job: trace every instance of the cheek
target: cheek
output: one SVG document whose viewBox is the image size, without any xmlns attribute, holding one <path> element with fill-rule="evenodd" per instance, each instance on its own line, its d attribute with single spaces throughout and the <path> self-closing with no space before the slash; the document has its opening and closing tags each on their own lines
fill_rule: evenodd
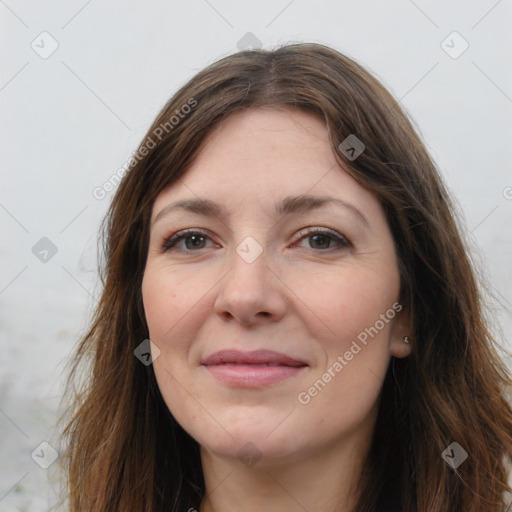
<svg viewBox="0 0 512 512">
<path fill-rule="evenodd" d="M 198 328 L 204 320 L 203 316 L 205 309 L 203 304 L 205 289 L 195 284 L 194 276 L 181 273 L 178 279 L 176 272 L 171 272 L 154 264 L 146 268 L 142 285 L 143 303 L 151 341 L 160 348 L 160 356 L 153 361 L 155 376 L 164 401 L 179 423 L 188 428 L 193 425 L 200 411 L 195 406 L 196 402 L 190 399 L 191 395 L 200 400 L 202 389 L 197 389 L 191 375 L 190 349 Z"/>
<path fill-rule="evenodd" d="M 317 343 L 324 355 L 301 391 L 298 401 L 313 420 L 311 427 L 336 430 L 342 424 L 348 429 L 355 427 L 375 406 L 389 362 L 389 341 L 391 328 L 396 312 L 393 306 L 398 298 L 399 281 L 397 276 L 376 272 L 361 273 L 347 268 L 347 272 L 338 272 L 329 278 L 303 283 L 297 294 L 305 298 L 303 310 L 309 309 L 315 313 L 308 325 L 309 334 Z"/>
<path fill-rule="evenodd" d="M 398 275 L 371 270 L 365 271 L 349 267 L 332 272 L 305 277 L 294 276 L 291 282 L 296 283 L 294 291 L 302 303 L 302 319 L 308 319 L 307 324 L 312 338 L 316 339 L 323 344 L 324 348 L 330 355 L 343 353 L 359 335 L 363 338 L 366 330 L 378 323 L 381 339 L 389 334 L 391 322 L 385 322 L 383 326 L 379 318 L 389 310 L 398 298 L 399 288 L 399 280 Z"/>
<path fill-rule="evenodd" d="M 194 277 L 180 275 L 179 279 L 168 270 L 160 268 L 155 265 L 146 269 L 142 285 L 142 293 L 144 309 L 150 335 L 150 339 L 158 345 L 160 349 L 166 350 L 170 339 L 178 340 L 175 333 L 181 329 L 181 324 L 186 323 L 190 317 L 196 315 L 200 305 L 200 299 L 205 290 L 194 285 Z"/>
<path fill-rule="evenodd" d="M 196 340 L 207 338 L 208 332 L 204 333 L 204 327 L 212 313 L 215 284 L 215 276 L 211 273 L 185 269 L 176 270 L 158 262 L 151 262 L 146 269 L 142 284 L 142 293 L 144 309 L 149 332 L 149 338 L 160 349 L 160 356 L 155 360 L 154 367 L 156 377 L 163 395 L 170 409 L 181 407 L 180 403 L 190 399 L 185 390 L 198 397 L 204 391 L 196 385 L 193 373 L 199 363 L 200 354 Z"/>
</svg>

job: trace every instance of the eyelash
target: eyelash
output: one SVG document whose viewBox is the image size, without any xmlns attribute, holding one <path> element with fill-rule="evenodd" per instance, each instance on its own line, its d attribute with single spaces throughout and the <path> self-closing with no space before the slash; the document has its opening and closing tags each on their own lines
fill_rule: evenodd
<svg viewBox="0 0 512 512">
<path fill-rule="evenodd" d="M 317 249 L 319 250 L 311 249 L 316 252 L 329 252 L 346 250 L 352 246 L 351 242 L 344 236 L 328 228 L 305 228 L 298 232 L 301 236 L 298 241 L 300 241 L 308 237 L 315 235 L 324 235 L 335 241 L 339 247 L 337 248 Z M 184 229 L 165 239 L 161 249 L 163 253 L 167 252 L 174 248 L 182 240 L 184 240 L 194 235 L 199 235 L 205 238 L 211 238 L 204 232 L 197 229 Z M 197 251 L 186 249 L 179 249 L 180 252 L 197 252 L 201 249 Z"/>
</svg>

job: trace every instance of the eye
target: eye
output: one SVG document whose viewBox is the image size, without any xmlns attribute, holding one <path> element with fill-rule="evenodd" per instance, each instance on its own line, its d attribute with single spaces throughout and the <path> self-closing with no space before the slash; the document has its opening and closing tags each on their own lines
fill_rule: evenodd
<svg viewBox="0 0 512 512">
<path fill-rule="evenodd" d="M 171 236 L 165 239 L 162 248 L 162 252 L 166 252 L 175 249 L 184 252 L 192 252 L 200 249 L 204 249 L 207 241 L 211 239 L 203 232 L 193 229 L 187 229 L 178 232 Z M 178 246 L 183 240 L 185 248 Z"/>
<path fill-rule="evenodd" d="M 306 240 L 310 240 L 310 248 L 325 251 L 345 250 L 351 247 L 351 244 L 347 238 L 340 234 L 330 229 L 326 228 L 318 229 L 320 228 L 305 228 L 298 233 L 302 235 L 299 241 Z"/>
<path fill-rule="evenodd" d="M 347 238 L 333 230 L 326 228 L 305 228 L 299 232 L 300 237 L 299 242 L 306 240 L 310 240 L 310 248 L 324 252 L 330 251 L 343 250 L 350 248 L 351 244 Z M 165 239 L 162 246 L 162 252 L 167 252 L 172 249 L 183 252 L 193 252 L 207 248 L 207 242 L 211 240 L 209 236 L 203 231 L 195 229 L 187 229 L 178 232 Z M 300 245 L 296 243 L 293 245 Z"/>
</svg>

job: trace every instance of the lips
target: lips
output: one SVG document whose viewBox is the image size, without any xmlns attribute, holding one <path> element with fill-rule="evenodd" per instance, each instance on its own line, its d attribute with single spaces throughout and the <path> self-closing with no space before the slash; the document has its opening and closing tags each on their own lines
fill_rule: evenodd
<svg viewBox="0 0 512 512">
<path fill-rule="evenodd" d="M 249 365 L 272 366 L 288 366 L 293 367 L 308 366 L 304 362 L 295 359 L 285 354 L 267 350 L 260 350 L 249 352 L 245 352 L 234 350 L 223 350 L 213 354 L 204 360 L 203 365 L 207 366 L 228 364 L 233 365 Z"/>
<path fill-rule="evenodd" d="M 231 385 L 242 387 L 257 387 L 277 382 L 299 374 L 308 366 L 305 362 L 282 353 L 266 350 L 259 350 L 248 352 L 233 350 L 223 350 L 213 354 L 202 361 L 202 365 L 213 374 L 215 378 Z"/>
</svg>

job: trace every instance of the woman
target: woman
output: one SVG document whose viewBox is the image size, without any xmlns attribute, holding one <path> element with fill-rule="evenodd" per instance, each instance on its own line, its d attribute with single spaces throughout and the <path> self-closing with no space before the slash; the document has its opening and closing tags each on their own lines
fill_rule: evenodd
<svg viewBox="0 0 512 512">
<path fill-rule="evenodd" d="M 70 379 L 89 361 L 92 372 L 76 393 L 65 430 L 70 511 L 313 511 L 496 512 L 506 510 L 507 467 L 512 453 L 512 411 L 506 395 L 512 382 L 484 322 L 476 280 L 443 182 L 408 118 L 383 86 L 358 64 L 326 46 L 296 43 L 272 51 L 244 51 L 220 60 L 197 74 L 168 102 L 145 137 L 117 191 L 105 222 L 106 258 L 103 273 L 104 291 L 92 325 L 77 351 Z"/>
</svg>

